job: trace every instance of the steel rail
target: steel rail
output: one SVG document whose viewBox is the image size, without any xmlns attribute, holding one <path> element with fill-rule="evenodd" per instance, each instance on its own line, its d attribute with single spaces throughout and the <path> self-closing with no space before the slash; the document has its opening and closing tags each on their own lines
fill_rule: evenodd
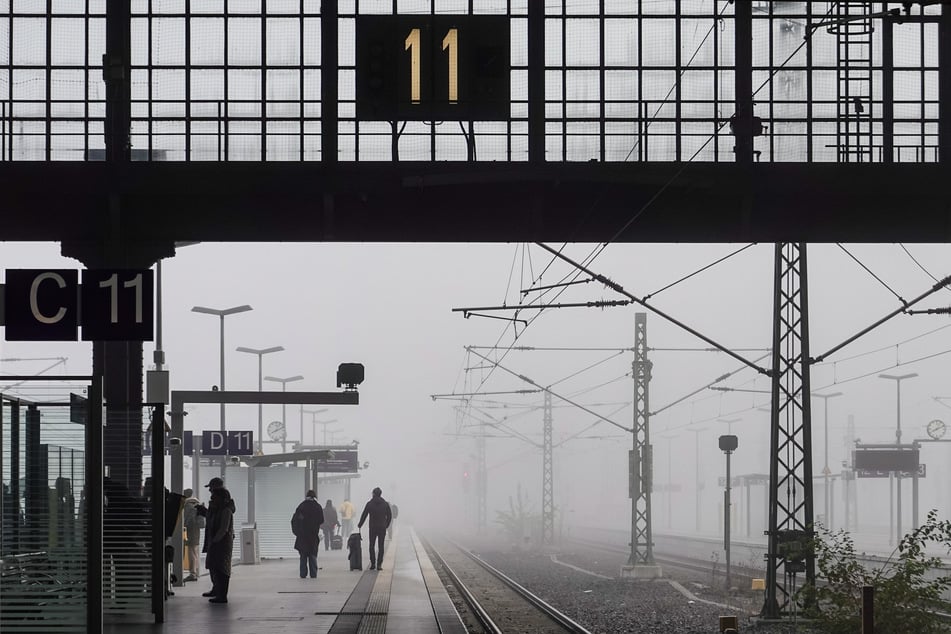
<svg viewBox="0 0 951 634">
<path fill-rule="evenodd" d="M 494 622 L 489 614 L 468 588 L 456 574 L 441 555 L 428 540 L 421 536 L 419 537 L 424 546 L 437 561 L 449 577 L 452 582 L 457 589 L 479 623 L 486 631 L 492 634 L 503 634 L 503 630 Z"/>
<path fill-rule="evenodd" d="M 446 540 L 466 555 L 534 606 L 568 632 L 575 634 L 592 634 L 588 630 L 564 614 L 484 560 L 480 557 L 454 541 Z"/>
</svg>

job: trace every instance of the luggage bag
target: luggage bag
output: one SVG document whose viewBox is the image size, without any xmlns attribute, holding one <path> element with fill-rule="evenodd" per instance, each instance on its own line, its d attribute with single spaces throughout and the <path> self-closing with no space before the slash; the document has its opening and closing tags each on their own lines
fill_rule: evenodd
<svg viewBox="0 0 951 634">
<path fill-rule="evenodd" d="M 334 533 L 331 537 L 331 541 L 330 546 L 331 550 L 342 550 L 343 544 L 342 536 L 338 533 Z"/>
<path fill-rule="evenodd" d="M 347 544 L 348 550 L 348 557 L 350 564 L 350 570 L 363 570 L 362 561 L 362 538 L 360 533 L 354 533 L 349 536 Z"/>
</svg>

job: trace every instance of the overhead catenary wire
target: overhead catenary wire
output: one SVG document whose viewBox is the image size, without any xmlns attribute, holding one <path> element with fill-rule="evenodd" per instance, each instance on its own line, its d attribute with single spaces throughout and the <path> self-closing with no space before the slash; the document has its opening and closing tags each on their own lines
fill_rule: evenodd
<svg viewBox="0 0 951 634">
<path fill-rule="evenodd" d="M 899 243 L 899 246 L 918 267 L 935 282 L 938 282 L 938 279 L 920 263 L 902 243 Z M 947 290 L 951 291 L 951 288 L 947 289 Z"/>
<path fill-rule="evenodd" d="M 758 243 L 750 243 L 734 251 L 727 255 L 722 257 L 707 265 L 665 286 L 658 290 L 644 296 L 642 299 L 646 301 L 662 292 L 671 288 L 727 260 L 751 247 Z"/>
<path fill-rule="evenodd" d="M 868 267 L 840 243 L 836 243 L 839 248 L 843 251 L 870 275 L 890 292 L 903 304 L 907 305 L 903 298 Z"/>
<path fill-rule="evenodd" d="M 627 291 L 618 284 L 601 275 L 595 273 L 582 264 L 576 262 L 564 255 L 555 251 L 543 243 L 537 244 L 550 251 L 585 273 L 591 275 L 606 286 L 653 312 L 659 316 L 683 329 L 711 345 L 719 349 L 762 374 L 769 375 L 769 370 L 760 367 L 728 348 L 719 344 L 715 341 L 651 305 Z"/>
<path fill-rule="evenodd" d="M 569 398 L 561 395 L 539 384 L 527 377 L 517 373 L 505 367 L 489 358 L 477 352 L 472 353 L 480 356 L 490 363 L 497 363 L 498 368 L 524 381 L 549 393 L 554 397 L 569 403 L 586 412 L 608 423 L 628 432 L 633 432 L 633 429 L 624 426 L 599 414 L 580 404 L 576 403 Z"/>
</svg>

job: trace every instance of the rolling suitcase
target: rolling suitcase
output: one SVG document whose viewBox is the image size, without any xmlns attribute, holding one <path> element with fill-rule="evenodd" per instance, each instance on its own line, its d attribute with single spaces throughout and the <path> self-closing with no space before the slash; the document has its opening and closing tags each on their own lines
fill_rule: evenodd
<svg viewBox="0 0 951 634">
<path fill-rule="evenodd" d="M 350 564 L 350 570 L 363 570 L 362 561 L 362 538 L 360 533 L 352 533 L 348 539 L 347 545 L 348 549 L 348 557 Z"/>
<path fill-rule="evenodd" d="M 339 534 L 339 532 L 335 532 L 331 537 L 331 542 L 330 546 L 331 550 L 342 550 L 343 544 L 342 535 Z"/>
</svg>

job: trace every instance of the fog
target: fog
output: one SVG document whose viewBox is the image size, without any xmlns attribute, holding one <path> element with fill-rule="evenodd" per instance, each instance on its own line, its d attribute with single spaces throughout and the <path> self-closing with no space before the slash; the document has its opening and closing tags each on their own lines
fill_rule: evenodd
<svg viewBox="0 0 951 634">
<path fill-rule="evenodd" d="M 367 368 L 358 406 L 331 406 L 317 418 L 338 421 L 329 426 L 338 444 L 359 440 L 360 461 L 370 463 L 353 483 L 353 502 L 360 508 L 375 485 L 400 508 L 400 520 L 422 527 L 473 528 L 474 482 L 465 491 L 463 470 L 475 471 L 477 421 L 499 421 L 538 444 L 542 438 L 542 394 L 485 395 L 459 411 L 464 402 L 430 395 L 525 390 L 533 386 L 465 351 L 466 345 L 631 348 L 634 338 L 634 307 L 552 309 L 519 313 L 526 324 L 452 312 L 455 307 L 518 305 L 523 288 L 557 283 L 572 270 L 538 247 L 512 244 L 200 244 L 182 248 L 163 264 L 163 345 L 173 390 L 209 389 L 219 382 L 219 320 L 190 311 L 196 305 L 221 308 L 250 303 L 254 310 L 225 320 L 226 388 L 248 390 L 257 388 L 257 359 L 234 348 L 284 346 L 286 351 L 264 356 L 264 375 L 305 377 L 288 390 L 334 391 L 337 364 L 357 361 Z M 926 438 L 925 425 L 933 419 L 947 419 L 947 406 L 934 397 L 946 396 L 951 332 L 947 316 L 899 316 L 835 354 L 812 371 L 813 392 L 843 392 L 828 403 L 829 470 L 842 472 L 849 416 L 862 442 L 893 442 L 896 405 L 894 382 L 876 378 L 879 372 L 920 374 L 902 383 L 902 441 Z M 773 245 L 756 245 L 668 290 L 661 289 L 745 245 L 610 245 L 590 266 L 640 298 L 653 293 L 652 304 L 724 345 L 752 360 L 763 356 L 771 341 Z M 740 439 L 731 467 L 735 475 L 769 472 L 767 395 L 769 380 L 746 369 L 717 385 L 749 391 L 704 390 L 651 418 L 655 489 L 671 483 L 676 492 L 654 490 L 654 530 L 695 531 L 696 479 L 702 481 L 700 532 L 717 534 L 725 460 L 715 438 L 731 429 Z M 905 245 L 920 266 L 898 245 L 862 245 L 845 247 L 882 280 L 877 281 L 836 244 L 809 247 L 811 354 L 821 354 L 899 306 L 893 291 L 908 301 L 934 284 L 923 269 L 940 278 L 949 273 L 947 245 Z M 627 464 L 631 435 L 557 398 L 553 398 L 555 531 L 630 527 Z M 503 366 L 626 427 L 632 426 L 631 352 L 502 351 L 497 358 Z M 648 344 L 653 365 L 649 404 L 655 412 L 741 364 L 721 352 L 664 351 L 660 348 L 709 348 L 707 344 L 654 314 L 648 313 Z M 486 447 L 488 531 L 499 531 L 495 518 L 519 488 L 537 513 L 541 505 L 541 449 L 489 427 Z M 1 371 L 25 375 L 43 370 L 50 362 L 15 360 L 66 355 L 68 362 L 57 373 L 84 374 L 91 370 L 90 344 L 3 342 Z M 951 505 L 948 447 L 934 442 L 921 450 L 928 476 L 921 480 L 920 518 L 932 507 L 947 518 Z M 859 525 L 870 542 L 885 543 L 888 536 L 888 480 L 859 480 Z M 77 262 L 60 257 L 58 244 L 2 243 L 4 268 L 80 268 Z M 624 299 L 594 282 L 574 286 L 544 301 L 581 302 Z M 218 429 L 218 407 L 189 405 L 186 430 Z M 819 475 L 824 465 L 823 402 L 813 399 L 814 467 Z M 228 406 L 228 429 L 257 430 L 256 406 Z M 752 488 L 751 536 L 760 537 L 765 524 L 765 487 Z M 746 491 L 735 488 L 734 531 L 745 537 Z M 288 407 L 288 440 L 299 440 L 299 411 Z M 905 482 L 903 528 L 911 527 L 911 487 Z M 573 244 L 564 253 L 579 261 L 593 250 L 592 245 Z M 323 428 L 314 428 L 305 416 L 305 443 L 323 440 Z M 920 307 L 948 306 L 946 289 L 925 300 Z M 816 516 L 824 514 L 821 480 L 815 484 Z M 280 406 L 265 406 L 264 422 L 281 419 Z M 844 509 L 837 498 L 834 525 L 841 525 Z M 325 497 L 339 498 L 343 489 L 331 484 Z M 154 343 L 146 342 L 143 355 L 151 362 Z M 511 318 L 511 311 L 477 312 Z M 280 390 L 279 384 L 265 382 L 265 390 Z"/>
</svg>

